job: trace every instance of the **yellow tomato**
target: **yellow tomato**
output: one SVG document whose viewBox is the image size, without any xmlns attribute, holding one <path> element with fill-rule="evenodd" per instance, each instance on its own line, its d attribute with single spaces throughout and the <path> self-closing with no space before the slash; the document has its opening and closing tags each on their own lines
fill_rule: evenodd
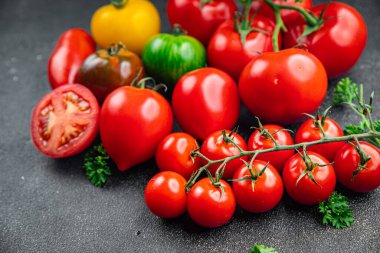
<svg viewBox="0 0 380 253">
<path fill-rule="evenodd" d="M 91 28 L 93 37 L 98 45 L 103 48 L 107 48 L 112 44 L 120 42 L 123 42 L 129 50 L 141 55 L 144 47 L 151 37 L 159 33 L 160 31 L 160 17 L 158 12 L 154 5 L 147 0 L 111 0 L 112 4 L 106 5 L 98 9 L 94 14 L 91 21 Z"/>
</svg>

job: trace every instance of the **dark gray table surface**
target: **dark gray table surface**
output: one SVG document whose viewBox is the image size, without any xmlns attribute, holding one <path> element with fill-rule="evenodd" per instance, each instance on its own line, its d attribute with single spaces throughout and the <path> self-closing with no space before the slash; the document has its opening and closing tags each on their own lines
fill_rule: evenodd
<svg viewBox="0 0 380 253">
<path fill-rule="evenodd" d="M 314 208 L 307 208 L 297 205 L 286 197 L 279 206 L 269 213 L 260 215 L 249 215 L 238 208 L 232 221 L 222 228 L 207 230 L 199 228 L 186 216 L 170 221 L 159 219 L 150 213 L 145 204 L 143 194 L 146 183 L 157 171 L 153 160 L 122 174 L 115 171 L 106 187 L 101 189 L 92 186 L 85 177 L 82 167 L 82 155 L 67 159 L 57 160 L 46 158 L 36 151 L 30 139 L 29 132 L 30 113 L 33 107 L 44 94 L 50 90 L 46 74 L 46 63 L 58 37 L 63 31 L 71 27 L 81 27 L 88 30 L 92 13 L 107 1 L 66 0 L 62 1 L 34 0 L 0 0 L 0 7 L 0 132 L 0 252 L 246 252 L 255 243 L 262 243 L 275 247 L 281 252 L 380 252 L 380 191 L 362 195 L 345 192 L 351 201 L 356 221 L 351 229 L 337 230 L 321 225 L 320 217 Z M 367 47 L 356 67 L 347 74 L 356 81 L 364 83 L 367 93 L 374 90 L 380 95 L 380 55 L 379 51 L 380 35 L 380 0 L 344 0 L 354 6 L 362 13 L 368 24 L 369 36 Z M 334 109 L 333 116 L 342 124 L 358 121 L 348 109 Z M 155 0 L 155 4 L 162 15 L 162 31 L 170 31 L 165 12 L 166 1 Z M 240 124 L 244 130 L 252 123 L 252 117 L 243 109 Z M 336 82 L 332 80 L 328 96 L 321 109 L 331 104 L 331 94 Z M 380 118 L 380 96 L 375 102 L 375 118 Z"/>
</svg>

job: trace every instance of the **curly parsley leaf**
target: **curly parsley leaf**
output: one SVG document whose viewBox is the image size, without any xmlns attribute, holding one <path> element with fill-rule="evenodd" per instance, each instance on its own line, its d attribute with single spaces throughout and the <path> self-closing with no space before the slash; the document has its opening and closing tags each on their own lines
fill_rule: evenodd
<svg viewBox="0 0 380 253">
<path fill-rule="evenodd" d="M 359 134 L 367 132 L 369 130 L 367 126 L 363 120 L 362 122 L 357 125 L 350 124 L 346 125 L 344 131 L 345 135 Z M 375 137 L 367 139 L 370 143 L 380 148 L 380 139 Z M 380 120 L 376 120 L 375 122 L 374 120 L 374 127 L 376 131 L 380 131 Z"/>
<path fill-rule="evenodd" d="M 341 79 L 338 84 L 334 90 L 333 105 L 338 106 L 344 103 L 349 103 L 353 101 L 357 96 L 358 92 L 358 85 L 354 82 L 348 77 Z"/>
<path fill-rule="evenodd" d="M 84 162 L 84 166 L 86 173 L 86 175 L 89 180 L 93 185 L 97 187 L 101 187 L 105 184 L 107 180 L 107 176 L 111 175 L 111 172 L 109 168 L 108 161 L 110 159 L 102 145 L 97 145 L 92 148 L 85 156 Z"/>
<path fill-rule="evenodd" d="M 376 120 L 375 122 L 374 120 L 374 127 L 376 131 L 380 132 L 380 120 Z"/>
<path fill-rule="evenodd" d="M 255 244 L 253 248 L 250 249 L 249 253 L 278 253 L 274 248 L 268 247 L 264 245 L 259 244 Z"/>
</svg>

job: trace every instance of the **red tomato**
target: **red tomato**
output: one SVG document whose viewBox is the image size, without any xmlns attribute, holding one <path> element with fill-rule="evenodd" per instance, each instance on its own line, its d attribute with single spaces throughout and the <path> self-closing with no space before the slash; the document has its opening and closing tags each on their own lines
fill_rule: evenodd
<svg viewBox="0 0 380 253">
<path fill-rule="evenodd" d="M 224 192 L 223 196 L 220 188 L 213 185 L 209 178 L 203 178 L 194 185 L 191 189 L 188 195 L 187 210 L 189 214 L 193 221 L 200 225 L 204 227 L 211 228 L 219 227 L 225 225 L 232 217 L 235 211 L 236 203 L 234 195 L 232 189 L 229 184 L 222 180 L 220 182 L 224 188 Z"/>
<path fill-rule="evenodd" d="M 174 114 L 181 128 L 186 132 L 199 139 L 204 139 L 210 134 L 216 131 L 224 129 L 232 129 L 238 120 L 240 108 L 240 102 L 236 83 L 224 72 L 214 68 L 204 68 L 187 73 L 180 79 L 174 89 L 172 99 L 172 103 Z"/>
<path fill-rule="evenodd" d="M 279 145 L 286 146 L 294 144 L 292 137 L 283 127 L 276 125 L 264 125 L 262 129 L 258 129 L 252 133 L 249 139 L 248 144 L 248 150 L 260 150 L 274 148 L 275 144 L 268 134 L 261 134 L 262 130 L 267 130 L 273 137 Z M 287 150 L 285 151 L 280 151 L 264 153 L 257 156 L 256 159 L 261 160 L 268 162 L 276 168 L 280 172 L 281 172 L 287 160 L 294 154 L 295 150 Z"/>
<path fill-rule="evenodd" d="M 164 171 L 166 172 L 161 172 L 155 175 L 148 183 L 145 190 L 145 200 L 147 205 L 151 212 L 159 217 L 164 218 L 175 218 L 185 213 L 186 209 L 186 200 L 187 198 L 185 188 L 186 184 L 186 180 L 179 174 L 174 172 L 168 171 Z"/>
<path fill-rule="evenodd" d="M 354 147 L 350 143 L 346 144 L 340 149 L 336 155 L 334 162 L 334 166 L 338 181 L 351 190 L 357 192 L 368 192 L 374 190 L 380 186 L 380 150 L 371 144 L 366 142 L 360 142 L 360 146 L 366 155 L 371 158 L 368 162 L 364 164 L 360 164 L 360 157 L 358 153 Z M 359 168 L 359 164 L 365 167 L 354 176 L 354 172 Z"/>
<path fill-rule="evenodd" d="M 96 50 L 96 45 L 94 41 L 90 35 L 85 31 L 78 28 L 68 30 L 61 35 L 52 54 L 49 59 L 48 66 L 48 76 L 51 86 L 53 89 L 65 84 L 73 84 L 75 81 L 78 75 L 80 67 L 83 61 Z"/>
<path fill-rule="evenodd" d="M 346 4 L 338 2 L 329 2 L 326 9 L 324 4 L 317 6 L 311 10 L 317 17 L 325 9 L 323 17 L 326 21 L 318 31 L 308 36 L 301 41 L 302 45 L 311 53 L 315 55 L 324 65 L 330 79 L 341 75 L 348 71 L 357 61 L 365 48 L 367 39 L 367 31 L 366 24 L 362 16 L 352 7 Z M 286 48 L 290 48 L 299 44 L 299 40 L 305 28 L 305 22 L 302 17 L 298 17 L 288 26 L 288 31 L 284 36 L 284 44 Z"/>
<path fill-rule="evenodd" d="M 318 184 L 314 183 L 307 173 L 297 184 L 297 181 L 301 175 L 307 168 L 303 159 L 299 154 L 296 154 L 289 159 L 284 168 L 282 175 L 285 188 L 290 197 L 300 204 L 307 205 L 315 205 L 320 203 L 327 199 L 331 195 L 335 188 L 336 182 L 336 176 L 333 167 L 329 165 L 329 161 L 319 154 L 312 152 L 307 152 L 312 162 L 315 163 L 315 167 L 309 172 Z"/>
<path fill-rule="evenodd" d="M 117 89 L 108 95 L 102 106 L 100 117 L 100 133 L 102 142 L 106 151 L 115 162 L 121 171 L 125 171 L 135 165 L 143 162 L 153 157 L 158 145 L 172 130 L 173 120 L 172 112 L 169 103 L 158 93 L 152 90 L 146 89 L 142 89 L 130 86 L 124 86 Z"/>
<path fill-rule="evenodd" d="M 219 25 L 225 21 L 231 19 L 233 19 L 235 11 L 237 11 L 237 6 L 233 0 L 215 0 L 211 1 L 193 0 L 169 0 L 167 4 L 167 9 L 168 17 L 172 26 L 175 24 L 179 24 L 187 31 L 189 35 L 194 37 L 201 41 L 206 47 L 212 35 Z"/>
<path fill-rule="evenodd" d="M 193 172 L 200 168 L 200 160 L 197 156 L 192 159 L 190 155 L 192 151 L 197 150 L 199 147 L 197 141 L 191 136 L 185 133 L 173 133 L 164 138 L 157 148 L 156 153 L 156 161 L 158 168 L 162 171 L 173 171 L 178 173 L 187 179 L 189 179 Z"/>
<path fill-rule="evenodd" d="M 253 115 L 258 116 L 261 120 L 266 122 L 287 124 L 292 123 L 300 118 L 305 113 L 311 113 L 319 107 L 325 96 L 328 84 L 326 73 L 323 66 L 319 60 L 311 54 L 301 49 L 289 49 L 278 52 L 272 53 L 265 53 L 255 58 L 247 65 L 243 71 L 239 81 L 239 88 L 241 99 Z"/>
<path fill-rule="evenodd" d="M 238 155 L 240 152 L 238 148 L 231 143 L 227 143 L 223 140 L 223 136 L 222 131 L 216 131 L 205 139 L 203 143 L 200 151 L 203 155 L 212 160 L 217 160 L 226 158 L 231 156 Z M 247 161 L 247 155 L 228 162 L 224 170 L 223 179 L 231 179 L 235 173 L 236 170 L 243 164 L 242 160 Z M 234 132 L 231 136 L 236 144 L 243 150 L 247 150 L 247 145 L 243 137 L 238 134 Z M 208 167 L 208 169 L 214 176 L 220 164 L 215 164 Z M 203 159 L 201 159 L 202 165 L 206 165 L 207 161 Z M 231 134 L 231 130 L 226 130 L 226 134 L 229 135 Z"/>
<path fill-rule="evenodd" d="M 97 134 L 98 130 L 99 106 L 94 95 L 84 86 L 77 84 L 69 84 L 60 87 L 46 94 L 38 103 L 32 112 L 31 127 L 31 134 L 34 144 L 39 151 L 47 156 L 55 158 L 62 158 L 78 154 L 88 147 L 93 141 Z"/>
<path fill-rule="evenodd" d="M 309 119 L 302 124 L 297 131 L 295 138 L 296 143 L 309 142 L 316 141 L 322 139 L 323 135 L 322 131 L 318 127 L 318 122 L 314 119 Z M 338 151 L 344 144 L 344 142 L 334 142 L 328 143 L 308 147 L 307 150 L 315 152 L 321 155 L 331 162 L 334 160 L 335 156 Z M 323 127 L 326 136 L 331 137 L 339 137 L 344 135 L 344 134 L 339 124 L 330 118 L 326 117 Z M 319 117 L 319 122 L 322 119 Z"/>
</svg>

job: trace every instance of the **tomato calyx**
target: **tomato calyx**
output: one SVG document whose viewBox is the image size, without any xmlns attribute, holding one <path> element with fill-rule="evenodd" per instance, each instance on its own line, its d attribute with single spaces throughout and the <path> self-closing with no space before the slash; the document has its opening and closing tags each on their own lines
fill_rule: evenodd
<svg viewBox="0 0 380 253">
<path fill-rule="evenodd" d="M 266 164 L 260 172 L 258 171 L 257 167 L 252 165 L 253 164 L 253 160 L 252 159 L 250 163 L 246 162 L 248 161 L 242 160 L 243 164 L 244 163 L 248 170 L 250 174 L 241 178 L 228 180 L 232 182 L 240 182 L 244 181 L 251 180 L 251 183 L 252 191 L 254 191 L 256 182 L 265 172 L 270 163 L 268 161 Z M 253 166 L 253 170 L 252 168 Z"/>
<path fill-rule="evenodd" d="M 209 3 L 213 2 L 213 0 L 200 0 L 200 4 L 199 7 L 201 10 L 204 6 L 205 5 Z"/>
<path fill-rule="evenodd" d="M 322 132 L 323 137 L 326 137 L 326 133 L 324 129 L 325 124 L 326 120 L 327 117 L 331 110 L 332 106 L 330 106 L 320 115 L 315 115 L 315 116 L 307 113 L 303 113 L 314 121 L 313 122 L 313 125 L 317 128 Z"/>
<path fill-rule="evenodd" d="M 164 89 L 164 92 L 167 92 L 168 88 L 165 84 L 161 83 L 157 84 L 153 77 L 146 77 L 139 80 L 139 77 L 144 69 L 140 68 L 134 79 L 133 79 L 131 83 L 131 87 L 133 87 L 141 89 L 151 89 L 149 90 L 157 91 L 161 89 Z"/>
<path fill-rule="evenodd" d="M 308 155 L 306 151 L 306 147 L 304 145 L 303 152 L 303 153 L 297 150 L 296 151 L 300 156 L 303 160 L 305 164 L 305 169 L 298 178 L 296 182 L 296 185 L 299 185 L 298 184 L 302 178 L 303 178 L 307 175 L 313 183 L 317 185 L 319 187 L 321 187 L 317 181 L 315 179 L 313 173 L 314 168 L 319 167 L 327 166 L 330 164 L 320 164 L 313 162 L 309 155 Z"/>
<path fill-rule="evenodd" d="M 115 56 L 117 56 L 122 49 L 126 50 L 126 46 L 121 42 L 117 42 L 119 43 L 115 43 L 110 46 L 107 50 L 108 55 L 112 57 Z"/>
<path fill-rule="evenodd" d="M 352 145 L 356 152 L 358 153 L 360 160 L 357 166 L 357 168 L 353 173 L 352 179 L 351 179 L 353 182 L 356 176 L 356 175 L 366 168 L 367 163 L 371 160 L 371 158 L 362 148 L 357 138 L 355 138 L 355 141 L 356 145 L 350 141 L 349 144 Z"/>
<path fill-rule="evenodd" d="M 119 9 L 124 7 L 124 5 L 129 1 L 127 0 L 110 0 L 111 4 L 114 6 Z"/>
<path fill-rule="evenodd" d="M 174 24 L 173 27 L 172 31 L 172 35 L 176 36 L 180 36 L 188 34 L 186 33 L 188 32 L 184 29 L 183 28 L 180 24 Z"/>
</svg>

